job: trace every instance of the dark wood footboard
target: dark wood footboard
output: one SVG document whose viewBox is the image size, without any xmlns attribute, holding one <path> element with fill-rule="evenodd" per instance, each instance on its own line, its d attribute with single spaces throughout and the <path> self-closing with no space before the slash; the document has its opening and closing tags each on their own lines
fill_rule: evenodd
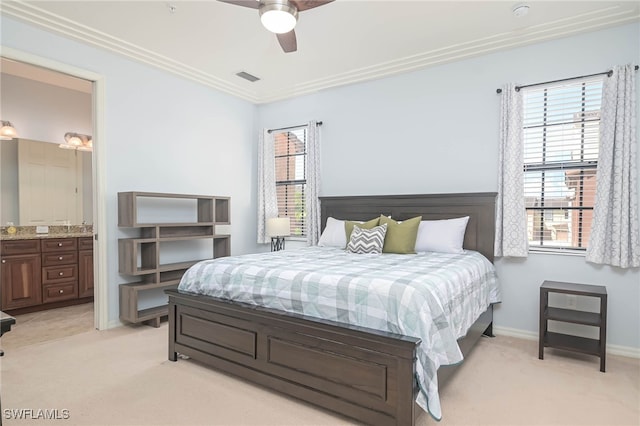
<svg viewBox="0 0 640 426">
<path fill-rule="evenodd" d="M 205 296 L 194 295 L 173 290 L 165 290 L 169 297 L 169 360 L 176 361 L 179 353 L 226 372 L 306 401 L 316 405 L 372 425 L 413 425 L 416 414 L 415 398 L 418 390 L 415 375 L 416 348 L 420 339 L 265 309 Z M 462 341 L 461 345 L 466 353 L 487 327 L 486 321 L 492 318 L 490 307 Z"/>
<path fill-rule="evenodd" d="M 414 417 L 414 402 L 417 390 L 414 368 L 418 339 L 356 327 L 347 327 L 330 322 L 277 312 L 203 296 L 198 296 L 167 289 L 169 297 L 169 359 L 175 361 L 179 353 L 224 371 L 369 424 L 384 425 L 412 425 Z"/>
</svg>

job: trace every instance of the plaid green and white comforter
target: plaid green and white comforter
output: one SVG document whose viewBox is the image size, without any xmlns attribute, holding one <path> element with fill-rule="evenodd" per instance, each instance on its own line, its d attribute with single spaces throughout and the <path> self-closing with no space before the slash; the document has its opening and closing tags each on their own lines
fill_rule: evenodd
<svg viewBox="0 0 640 426">
<path fill-rule="evenodd" d="M 416 372 L 420 390 L 417 400 L 419 405 L 437 419 L 442 418 L 436 373 L 439 366 L 460 363 L 463 357 L 456 340 L 465 335 L 470 326 L 489 305 L 500 301 L 500 292 L 494 266 L 480 253 L 469 251 L 463 254 L 423 253 L 412 255 L 389 254 L 375 255 L 352 254 L 332 247 L 308 247 L 303 249 L 228 257 L 200 262 L 189 269 L 184 275 L 179 286 L 179 290 L 233 300 L 299 314 L 392 332 L 421 339 L 417 354 Z"/>
</svg>

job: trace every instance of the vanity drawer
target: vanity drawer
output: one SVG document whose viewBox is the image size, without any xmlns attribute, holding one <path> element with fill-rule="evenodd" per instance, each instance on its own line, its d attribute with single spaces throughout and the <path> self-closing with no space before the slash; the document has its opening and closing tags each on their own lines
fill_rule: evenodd
<svg viewBox="0 0 640 426">
<path fill-rule="evenodd" d="M 66 251 L 77 250 L 77 238 L 58 238 L 54 239 L 46 239 L 42 241 L 42 252 L 53 252 Z"/>
<path fill-rule="evenodd" d="M 77 298 L 77 281 L 61 283 L 58 284 L 43 286 L 43 303 L 47 303 Z"/>
<path fill-rule="evenodd" d="M 78 261 L 78 251 L 72 251 L 70 252 L 50 253 L 46 253 L 42 254 L 42 266 L 51 266 L 71 264 L 76 264 Z"/>
<path fill-rule="evenodd" d="M 27 254 L 36 253 L 40 252 L 40 240 L 34 239 L 30 240 L 3 241 L 2 240 L 1 247 L 1 255 L 4 256 L 20 254 Z"/>
<path fill-rule="evenodd" d="M 54 266 L 42 267 L 42 280 L 43 284 L 48 284 L 59 283 L 63 281 L 76 280 L 77 282 L 78 272 L 78 267 L 77 263 L 72 265 Z"/>
</svg>

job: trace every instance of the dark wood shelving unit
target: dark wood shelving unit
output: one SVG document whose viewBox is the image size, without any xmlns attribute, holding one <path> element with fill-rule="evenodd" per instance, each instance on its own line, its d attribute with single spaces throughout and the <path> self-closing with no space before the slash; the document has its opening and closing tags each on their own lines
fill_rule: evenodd
<svg viewBox="0 0 640 426">
<path fill-rule="evenodd" d="M 544 359 L 544 348 L 549 347 L 598 356 L 600 360 L 600 371 L 605 372 L 606 354 L 607 293 L 606 287 L 602 286 L 571 283 L 551 281 L 544 281 L 540 288 L 540 317 L 539 340 L 539 359 Z M 585 297 L 594 297 L 600 300 L 600 311 L 596 313 L 572 309 L 553 307 L 549 307 L 549 293 L 559 293 Z M 595 339 L 548 331 L 548 320 L 585 325 L 599 328 L 599 338 Z"/>
<path fill-rule="evenodd" d="M 120 285 L 120 319 L 127 322 L 136 323 L 144 322 L 159 327 L 161 318 L 168 316 L 168 305 L 164 305 L 140 309 L 138 305 L 139 294 L 143 292 L 177 287 L 182 276 L 188 268 L 203 259 L 196 259 L 173 263 L 160 263 L 161 242 L 212 240 L 214 258 L 230 255 L 230 234 L 225 231 L 217 232 L 221 225 L 230 225 L 230 197 L 223 197 L 162 193 L 140 192 L 118 192 L 118 226 L 124 228 L 134 228 L 138 230 L 139 237 L 118 239 L 119 255 L 119 272 L 124 275 L 138 277 L 139 281 Z M 149 223 L 139 220 L 139 202 L 142 198 L 153 199 L 156 209 L 172 209 L 172 200 L 195 200 L 195 222 L 181 222 Z"/>
</svg>

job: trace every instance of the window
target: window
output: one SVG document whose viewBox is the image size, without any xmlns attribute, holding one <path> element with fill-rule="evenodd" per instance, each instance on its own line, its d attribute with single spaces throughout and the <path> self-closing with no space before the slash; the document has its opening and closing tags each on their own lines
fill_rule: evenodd
<svg viewBox="0 0 640 426">
<path fill-rule="evenodd" d="M 291 226 L 291 236 L 298 237 L 305 237 L 305 206 L 306 170 L 307 128 L 306 126 L 291 130 L 274 132 L 274 141 L 276 186 L 278 210 L 279 217 L 289 217 Z"/>
<path fill-rule="evenodd" d="M 523 88 L 524 118 L 524 190 L 529 244 L 531 248 L 549 247 L 585 250 L 589 240 L 595 198 L 599 143 L 600 112 L 603 81 L 604 76 L 573 80 L 559 84 Z"/>
</svg>

